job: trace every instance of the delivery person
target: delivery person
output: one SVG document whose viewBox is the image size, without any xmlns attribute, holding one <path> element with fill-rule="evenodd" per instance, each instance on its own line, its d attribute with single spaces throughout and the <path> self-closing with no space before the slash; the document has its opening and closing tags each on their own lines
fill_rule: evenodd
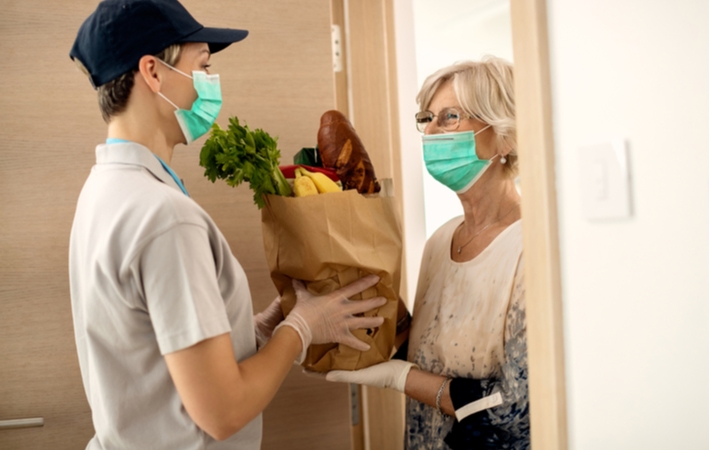
<svg viewBox="0 0 710 450">
<path fill-rule="evenodd" d="M 350 330 L 380 326 L 383 319 L 355 316 L 385 303 L 384 297 L 351 303 L 347 298 L 375 285 L 378 280 L 373 274 L 326 296 L 314 297 L 296 280 L 297 305 L 283 322 L 277 299 L 265 312 L 254 317 L 246 275 L 211 217 L 192 199 L 170 165 L 175 145 L 189 143 L 209 131 L 221 107 L 219 77 L 208 72 L 210 55 L 247 36 L 247 30 L 204 28 L 175 0 L 103 0 L 81 26 L 69 56 L 85 71 L 98 94 L 101 112 L 108 125 L 107 141 L 96 148 L 97 160 L 80 194 L 70 238 L 70 281 L 76 343 L 84 386 L 91 409 L 96 434 L 88 445 L 88 449 L 260 449 L 261 416 L 295 361 L 302 361 L 309 344 L 337 342 L 365 351 L 368 346 L 354 337 Z M 263 345 L 257 354 L 257 333 Z"/>
</svg>

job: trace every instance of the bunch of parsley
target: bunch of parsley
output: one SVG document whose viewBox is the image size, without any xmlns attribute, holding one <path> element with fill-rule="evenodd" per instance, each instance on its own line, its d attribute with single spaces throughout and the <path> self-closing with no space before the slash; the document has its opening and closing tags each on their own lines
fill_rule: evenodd
<svg viewBox="0 0 710 450">
<path fill-rule="evenodd" d="M 225 180 L 228 185 L 235 187 L 245 181 L 249 182 L 250 187 L 254 193 L 254 201 L 260 210 L 265 204 L 264 195 L 271 194 L 286 196 L 292 196 L 292 190 L 279 168 L 280 153 L 275 139 L 261 129 L 251 130 L 247 125 L 241 126 L 237 117 L 230 117 L 228 129 L 224 130 L 216 123 L 212 126 L 211 133 L 200 152 L 200 165 L 205 168 L 205 176 L 214 183 L 217 178 Z"/>
</svg>

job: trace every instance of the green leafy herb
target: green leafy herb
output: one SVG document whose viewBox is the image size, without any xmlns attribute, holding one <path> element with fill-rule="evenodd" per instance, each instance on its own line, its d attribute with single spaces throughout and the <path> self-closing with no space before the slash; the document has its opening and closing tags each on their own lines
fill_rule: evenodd
<svg viewBox="0 0 710 450">
<path fill-rule="evenodd" d="M 271 194 L 286 196 L 292 196 L 292 190 L 279 168 L 280 154 L 276 140 L 262 129 L 250 130 L 246 124 L 241 126 L 237 117 L 230 117 L 228 129 L 224 130 L 216 122 L 212 127 L 210 134 L 201 151 L 200 158 L 200 165 L 205 168 L 205 176 L 214 183 L 216 179 L 224 179 L 229 186 L 236 187 L 246 180 L 254 193 L 254 201 L 260 210 L 265 204 L 264 195 Z"/>
</svg>

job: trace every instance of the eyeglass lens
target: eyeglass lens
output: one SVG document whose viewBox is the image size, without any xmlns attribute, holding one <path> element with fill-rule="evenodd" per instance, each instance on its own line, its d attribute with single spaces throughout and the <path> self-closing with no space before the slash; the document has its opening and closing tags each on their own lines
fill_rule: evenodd
<svg viewBox="0 0 710 450">
<path fill-rule="evenodd" d="M 437 125 L 442 129 L 446 131 L 451 131 L 457 129 L 460 121 L 461 114 L 456 109 L 448 108 L 441 111 L 437 116 L 430 111 L 422 111 L 415 114 L 416 125 L 418 130 L 423 133 L 428 125 L 428 124 L 432 122 L 435 116 L 437 119 Z"/>
</svg>

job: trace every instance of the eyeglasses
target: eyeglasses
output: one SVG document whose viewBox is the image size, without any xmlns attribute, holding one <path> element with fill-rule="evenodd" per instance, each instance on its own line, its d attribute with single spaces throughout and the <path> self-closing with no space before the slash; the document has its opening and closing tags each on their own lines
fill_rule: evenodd
<svg viewBox="0 0 710 450">
<path fill-rule="evenodd" d="M 426 127 L 437 117 L 437 126 L 445 131 L 455 131 L 459 126 L 461 119 L 469 119 L 474 117 L 461 112 L 454 108 L 444 108 L 439 114 L 435 114 L 430 111 L 420 111 L 415 114 L 416 125 L 419 132 L 424 133 Z"/>
</svg>

